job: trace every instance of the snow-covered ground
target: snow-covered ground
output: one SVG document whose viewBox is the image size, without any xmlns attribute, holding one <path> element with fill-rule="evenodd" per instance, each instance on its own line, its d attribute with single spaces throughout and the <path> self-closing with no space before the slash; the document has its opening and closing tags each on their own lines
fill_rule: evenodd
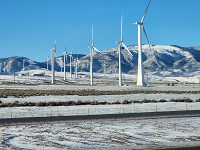
<svg viewBox="0 0 200 150">
<path fill-rule="evenodd" d="M 30 90 L 28 89 L 45 90 L 82 90 L 90 90 L 107 91 L 120 91 L 137 90 L 154 90 L 167 91 L 171 90 L 176 91 L 200 91 L 200 86 L 198 85 L 191 85 L 169 86 L 157 86 L 139 87 L 134 85 L 130 86 L 126 86 L 110 85 L 99 85 L 95 86 L 83 85 L 47 85 L 43 84 L 39 85 L 21 85 L 16 84 L 12 85 L 0 85 L 0 89 L 25 89 Z"/>
<path fill-rule="evenodd" d="M 13 82 L 17 83 L 36 84 L 47 84 L 51 83 L 51 71 L 48 71 L 44 69 L 42 70 L 30 70 L 17 72 L 15 75 L 0 75 L 0 83 L 3 82 Z M 187 76 L 173 76 L 170 71 L 154 71 L 156 72 L 151 72 L 145 73 L 145 80 L 149 83 L 193 83 L 197 84 L 200 83 L 200 80 L 199 71 L 192 73 L 191 73 Z M 94 84 L 107 84 L 118 85 L 118 74 L 112 74 L 94 73 Z M 77 77 L 76 79 L 74 74 L 72 74 L 72 78 L 71 79 L 68 71 L 66 74 L 68 84 L 68 82 L 76 84 L 90 85 L 90 79 L 89 72 L 79 72 L 78 75 L 78 79 Z M 122 80 L 123 84 L 134 84 L 137 80 L 137 74 L 124 74 L 123 72 L 122 76 Z M 64 74 L 64 72 L 55 72 L 55 77 L 58 83 L 65 83 L 63 80 Z"/>
<path fill-rule="evenodd" d="M 17 149 L 40 150 L 51 150 L 70 149 L 74 150 L 81 149 L 96 149 L 100 150 L 106 149 L 111 150 L 128 149 L 126 150 L 133 149 L 160 148 L 164 148 L 172 146 L 194 146 L 200 144 L 200 132 L 199 128 L 200 124 L 200 117 L 193 117 L 191 118 L 174 118 L 144 119 L 123 119 L 107 120 L 103 120 L 60 122 L 36 123 L 27 124 L 19 125 L 0 126 L 0 148 L 5 149 Z"/>
<path fill-rule="evenodd" d="M 37 103 L 40 102 L 56 102 L 79 101 L 85 102 L 87 101 L 94 102 L 92 101 L 104 102 L 104 101 L 112 103 L 117 101 L 122 102 L 126 100 L 129 101 L 135 101 L 147 99 L 150 100 L 154 100 L 158 101 L 163 99 L 169 101 L 172 99 L 179 99 L 188 98 L 194 101 L 190 103 L 175 103 L 171 102 L 159 103 L 146 103 L 141 104 L 139 103 L 135 103 L 124 105 L 96 105 L 76 106 L 38 107 L 15 107 L 1 108 L 0 114 L 0 118 L 18 118 L 22 117 L 59 116 L 82 115 L 103 114 L 130 113 L 163 111 L 191 110 L 200 110 L 200 102 L 196 102 L 196 100 L 200 99 L 200 94 L 171 94 L 161 93 L 159 94 L 138 94 L 116 95 L 109 95 L 87 96 L 70 95 L 58 96 L 35 96 L 20 98 L 9 97 L 0 99 L 4 103 L 12 103 L 17 101 L 20 102 L 33 102 Z M 165 91 L 169 90 L 184 91 L 200 91 L 200 86 L 175 86 L 167 87 L 169 86 L 151 87 L 147 87 L 125 86 L 120 87 L 118 86 L 89 86 L 67 85 L 41 85 L 37 86 L 29 85 L 1 85 L 0 89 L 36 89 L 45 90 L 49 89 L 76 90 L 86 89 L 105 90 L 120 90 L 124 91 L 135 90 L 158 90 Z"/>
<path fill-rule="evenodd" d="M 56 150 L 63 149 L 135 149 L 156 148 L 172 146 L 179 146 L 200 145 L 200 132 L 199 128 L 200 124 L 200 117 L 194 117 L 192 118 L 176 118 L 138 119 L 127 119 L 80 121 L 39 123 L 23 124 L 4 126 L 6 125 L 0 125 L 0 149 L 29 149 L 33 150 L 38 149 Z M 40 117 L 45 116 L 62 116 L 81 115 L 104 114 L 129 113 L 150 112 L 166 111 L 189 110 L 200 110 L 200 102 L 194 102 L 200 98 L 200 94 L 140 94 L 118 95 L 81 96 L 74 95 L 56 96 L 36 96 L 21 98 L 8 97 L 0 99 L 3 103 L 19 101 L 20 102 L 28 102 L 75 101 L 105 101 L 112 102 L 128 100 L 129 101 L 149 99 L 156 100 L 164 99 L 166 100 L 184 98 L 188 98 L 194 101 L 190 103 L 177 103 L 172 102 L 158 103 L 133 103 L 124 105 L 120 104 L 112 105 L 95 105 L 73 106 L 31 107 L 16 107 L 0 108 L 0 118 Z M 46 80 L 50 80 L 50 77 L 21 77 L 19 76 L 15 78 L 19 82 L 24 83 L 29 82 L 40 85 L 20 85 L 16 84 L 12 85 L 0 85 L 0 89 L 22 89 L 51 90 L 55 89 L 60 90 L 74 90 L 91 89 L 105 91 L 109 90 L 112 91 L 145 90 L 155 90 L 166 91 L 170 90 L 179 91 L 200 91 L 200 86 L 196 85 L 188 86 L 151 86 L 147 87 L 127 86 L 118 87 L 117 84 L 117 80 L 109 78 L 109 81 L 116 83 L 116 85 L 112 86 L 98 85 L 99 86 L 77 85 L 47 85 L 41 84 Z M 1 74 L 0 79 L 1 82 L 13 80 L 13 76 L 2 76 Z M 89 79 L 82 79 L 78 80 L 70 79 L 79 82 L 89 84 Z M 175 77 L 169 81 L 176 81 Z M 99 82 L 104 80 L 100 79 Z"/>
<path fill-rule="evenodd" d="M 169 101 L 172 99 L 179 99 L 188 98 L 194 101 L 190 103 L 175 103 L 171 102 L 159 103 L 145 103 L 141 104 L 139 103 L 135 103 L 124 105 L 96 105 L 76 106 L 38 107 L 15 107 L 1 108 L 0 114 L 0 118 L 18 118 L 22 117 L 59 116 L 82 115 L 103 114 L 130 113 L 163 111 L 191 110 L 200 110 L 200 102 L 195 102 L 200 98 L 200 94 L 169 94 L 161 93 L 159 94 L 138 94 L 116 95 L 109 95 L 87 96 L 70 95 L 58 96 L 35 96 L 20 98 L 9 97 L 0 99 L 4 103 L 12 103 L 17 101 L 20 102 L 36 102 L 34 103 L 43 102 L 56 102 L 79 101 L 85 102 L 87 101 L 94 102 L 92 101 L 104 102 L 104 101 L 112 103 L 117 101 L 122 102 L 126 100 L 129 101 L 135 101 L 147 99 L 150 100 L 154 100 L 158 101 L 163 99 Z M 139 90 L 143 89 L 148 90 L 173 90 L 182 91 L 180 90 L 189 91 L 200 91 L 200 86 L 189 86 L 159 87 L 139 87 L 131 86 L 129 87 L 125 86 L 121 87 L 117 86 L 78 86 L 56 85 L 26 86 L 25 85 L 15 86 L 1 85 L 0 88 L 3 89 L 58 89 L 71 90 L 84 89 L 107 90 Z"/>
<path fill-rule="evenodd" d="M 20 98 L 16 98 L 9 96 L 11 97 L 5 98 L 1 98 L 0 100 L 4 103 L 12 103 L 16 101 L 21 102 L 36 102 L 34 103 L 43 102 L 59 102 L 76 101 L 80 101 L 84 102 L 89 101 L 93 101 L 104 102 L 104 101 L 112 103 L 117 101 L 122 102 L 126 100 L 129 101 L 141 101 L 146 99 L 149 100 L 157 100 L 155 101 L 164 100 L 168 101 L 172 99 L 180 99 L 187 98 L 193 100 L 194 102 L 199 99 L 200 99 L 200 94 L 184 94 L 186 93 L 180 94 L 169 94 L 161 93 L 159 94 L 136 94 L 118 95 L 101 95 L 83 96 L 73 95 L 55 96 L 35 96 Z"/>
</svg>

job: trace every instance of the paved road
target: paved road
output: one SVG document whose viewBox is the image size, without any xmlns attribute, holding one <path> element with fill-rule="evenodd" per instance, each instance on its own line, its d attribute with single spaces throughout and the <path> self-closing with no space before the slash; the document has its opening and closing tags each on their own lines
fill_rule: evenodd
<svg viewBox="0 0 200 150">
<path fill-rule="evenodd" d="M 192 110 L 190 111 L 176 111 L 158 112 L 154 112 L 136 113 L 116 114 L 112 114 L 96 115 L 88 115 L 70 116 L 62 116 L 44 117 L 38 117 L 20 118 L 16 118 L 0 119 L 0 124 L 21 123 L 27 123 L 38 122 L 57 121 L 66 121 L 81 120 L 85 120 L 104 119 L 113 119 L 128 118 L 143 119 L 150 118 L 154 119 L 155 118 L 164 118 L 187 117 L 200 117 L 200 110 Z"/>
<path fill-rule="evenodd" d="M 150 149 L 153 150 L 200 150 L 200 146 L 196 146 L 192 147 L 175 147 L 171 148 L 173 147 L 169 148 L 157 149 Z"/>
</svg>

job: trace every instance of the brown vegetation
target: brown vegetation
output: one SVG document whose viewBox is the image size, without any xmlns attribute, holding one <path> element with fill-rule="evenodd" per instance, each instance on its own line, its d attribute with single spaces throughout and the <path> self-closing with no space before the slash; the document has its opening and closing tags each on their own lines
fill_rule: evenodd
<svg viewBox="0 0 200 150">
<path fill-rule="evenodd" d="M 12 96 L 18 98 L 22 97 L 39 96 L 47 96 L 54 95 L 54 96 L 58 95 L 62 96 L 63 95 L 76 95 L 81 96 L 98 95 L 119 95 L 136 94 L 158 94 L 162 93 L 169 94 L 179 94 L 183 93 L 190 94 L 199 94 L 200 92 L 200 91 L 168 91 L 150 90 L 139 90 L 115 91 L 106 91 L 88 90 L 29 90 L 11 89 L 0 89 L 0 98 L 6 98 L 10 96 Z"/>
<path fill-rule="evenodd" d="M 139 100 L 141 101 L 135 100 L 131 101 L 125 100 L 121 102 L 119 101 L 112 102 L 102 101 L 75 101 L 57 102 L 53 101 L 47 102 L 20 102 L 16 101 L 12 103 L 4 103 L 0 102 L 0 107 L 17 107 L 34 106 L 40 107 L 53 106 L 67 106 L 84 105 L 104 105 L 109 104 L 107 105 L 122 104 L 139 103 L 152 103 L 165 102 L 169 102 L 166 100 L 162 99 L 157 101 L 158 100 L 153 100 L 145 99 L 143 100 Z M 171 102 L 194 102 L 190 99 L 186 98 L 181 98 L 183 99 L 172 99 L 168 101 Z"/>
</svg>

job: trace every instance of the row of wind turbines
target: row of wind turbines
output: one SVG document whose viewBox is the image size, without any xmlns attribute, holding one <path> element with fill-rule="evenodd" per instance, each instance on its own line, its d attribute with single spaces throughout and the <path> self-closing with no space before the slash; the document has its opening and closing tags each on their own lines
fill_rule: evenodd
<svg viewBox="0 0 200 150">
<path fill-rule="evenodd" d="M 77 57 L 76 59 L 73 58 L 73 54 L 71 53 L 72 54 L 67 54 L 66 47 L 65 45 L 65 51 L 63 53 L 63 58 L 64 58 L 63 62 L 64 62 L 63 66 L 64 70 L 63 68 L 64 72 L 64 82 L 66 79 L 66 60 L 67 56 L 69 56 L 70 62 L 70 78 L 72 78 L 72 60 L 74 59 L 75 61 L 75 77 L 76 79 L 78 75 L 77 72 L 78 74 L 77 68 L 78 70 L 78 55 L 77 53 Z M 51 53 L 51 68 L 52 76 L 51 83 L 55 83 L 55 67 L 54 62 L 55 64 L 55 60 L 54 57 L 55 59 L 56 49 L 56 39 L 55 41 L 52 49 L 50 49 Z M 48 65 L 49 57 L 47 57 L 47 70 L 50 70 L 48 69 L 49 63 Z M 62 71 L 62 66 L 61 68 L 61 73 Z"/>
<path fill-rule="evenodd" d="M 142 29 L 144 33 L 146 38 L 149 45 L 150 51 L 151 49 L 150 44 L 146 31 L 144 27 L 144 22 L 151 0 L 150 0 L 145 10 L 141 20 L 140 22 L 135 22 L 134 25 L 135 23 L 138 27 L 138 71 L 137 82 L 137 86 L 146 86 L 146 84 L 144 76 L 144 71 L 142 55 Z M 119 86 L 122 86 L 122 79 L 121 62 L 121 51 L 122 47 L 129 53 L 130 57 L 134 57 L 133 56 L 130 51 L 124 43 L 123 40 L 123 14 L 121 17 L 121 28 L 120 37 L 120 41 L 117 42 L 118 46 L 119 68 Z M 92 26 L 92 44 L 93 45 L 89 46 L 90 52 L 90 84 L 93 85 L 93 55 L 94 51 L 101 53 L 95 46 L 94 43 L 94 33 L 93 24 Z M 54 62 L 54 58 L 56 51 L 56 40 L 53 47 L 51 50 L 52 62 L 51 60 L 52 70 L 52 83 L 56 82 L 55 81 L 55 77 Z M 64 80 L 66 80 L 66 74 L 65 65 L 67 53 L 66 50 L 66 46 L 65 48 L 65 52 L 63 53 L 64 57 Z M 70 59 L 70 66 L 71 64 L 72 55 L 69 55 Z M 70 68 L 70 76 L 71 74 L 71 66 Z"/>
</svg>

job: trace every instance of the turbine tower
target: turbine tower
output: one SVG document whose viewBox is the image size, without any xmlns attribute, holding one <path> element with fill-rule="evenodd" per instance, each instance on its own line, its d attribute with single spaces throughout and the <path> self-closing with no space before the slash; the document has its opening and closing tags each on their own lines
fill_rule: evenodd
<svg viewBox="0 0 200 150">
<path fill-rule="evenodd" d="M 3 68 L 5 74 L 6 70 L 6 62 L 4 62 L 4 70 Z"/>
<path fill-rule="evenodd" d="M 119 86 L 122 86 L 122 79 L 121 64 L 121 49 L 122 47 L 126 49 L 129 53 L 132 57 L 133 56 L 125 44 L 123 43 L 122 30 L 123 14 L 121 17 L 121 30 L 120 41 L 116 43 L 118 43 L 118 48 L 119 62 Z"/>
<path fill-rule="evenodd" d="M 72 51 L 70 56 L 69 54 L 70 60 L 70 78 L 72 78 L 72 62 L 73 56 Z"/>
<path fill-rule="evenodd" d="M 53 49 L 51 49 L 52 61 L 51 60 L 52 65 L 50 66 L 52 66 L 51 71 L 52 69 L 52 84 L 54 84 L 55 78 L 55 73 L 54 62 L 54 58 L 56 51 L 56 39 L 54 45 Z"/>
<path fill-rule="evenodd" d="M 64 60 L 64 82 L 66 79 L 66 59 L 67 55 L 66 48 L 65 46 L 65 50 L 63 54 L 64 56 L 63 55 L 64 59 L 63 62 Z"/>
<path fill-rule="evenodd" d="M 23 72 L 25 69 L 25 59 L 23 59 Z"/>
<path fill-rule="evenodd" d="M 78 53 L 77 51 L 75 62 L 75 78 L 78 78 L 78 63 L 79 59 L 78 58 Z"/>
<path fill-rule="evenodd" d="M 94 35 L 93 30 L 93 24 L 92 27 L 92 46 L 88 47 L 90 48 L 90 71 L 91 85 L 93 85 L 93 56 L 94 50 L 100 53 L 101 53 L 94 45 L 94 38 L 93 33 Z"/>
<path fill-rule="evenodd" d="M 149 6 L 151 2 L 151 0 L 150 0 L 146 9 L 143 16 L 142 17 L 141 22 L 137 22 L 134 24 L 138 25 L 138 73 L 137 82 L 137 86 L 146 86 L 146 83 L 144 77 L 144 69 L 143 65 L 142 52 L 142 39 L 141 30 L 143 30 L 149 45 L 150 48 L 150 45 L 148 37 L 144 27 L 144 20 L 146 16 Z"/>
</svg>

